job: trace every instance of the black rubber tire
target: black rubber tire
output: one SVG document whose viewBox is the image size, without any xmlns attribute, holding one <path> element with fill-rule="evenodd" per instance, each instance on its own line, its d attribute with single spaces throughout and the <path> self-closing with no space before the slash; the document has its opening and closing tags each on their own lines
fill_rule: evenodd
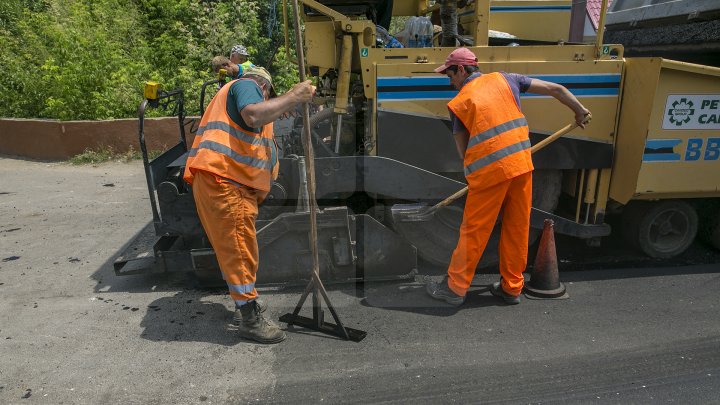
<svg viewBox="0 0 720 405">
<path fill-rule="evenodd" d="M 707 201 L 707 203 L 699 210 L 700 224 L 698 231 L 698 237 L 704 242 L 712 246 L 716 249 L 720 250 L 720 200 Z"/>
<path fill-rule="evenodd" d="M 670 258 L 681 254 L 692 244 L 698 231 L 698 216 L 694 207 L 685 201 L 679 200 L 665 200 L 654 202 L 631 202 L 623 211 L 623 233 L 627 242 L 640 249 L 647 255 L 654 258 Z"/>
</svg>

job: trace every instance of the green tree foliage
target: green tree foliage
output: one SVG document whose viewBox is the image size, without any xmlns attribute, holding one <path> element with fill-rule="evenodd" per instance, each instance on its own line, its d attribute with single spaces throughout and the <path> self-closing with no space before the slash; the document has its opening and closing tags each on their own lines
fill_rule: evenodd
<svg viewBox="0 0 720 405">
<path fill-rule="evenodd" d="M 134 117 L 142 96 L 142 84 L 149 79 L 160 82 L 165 89 L 181 88 L 185 91 L 188 114 L 197 114 L 200 89 L 204 81 L 213 79 L 208 64 L 214 55 L 227 55 L 232 46 L 239 43 L 248 47 L 254 63 L 265 66 L 273 73 L 278 89 L 283 92 L 297 80 L 294 65 L 290 65 L 282 47 L 281 0 L 1 0 L 0 5 L 0 80 L 0 117 L 45 118 L 67 120 L 86 120 Z"/>
</svg>

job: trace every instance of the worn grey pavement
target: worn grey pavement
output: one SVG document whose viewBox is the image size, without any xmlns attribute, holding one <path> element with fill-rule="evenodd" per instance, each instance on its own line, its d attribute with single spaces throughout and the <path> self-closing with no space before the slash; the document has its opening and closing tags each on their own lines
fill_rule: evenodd
<svg viewBox="0 0 720 405">
<path fill-rule="evenodd" d="M 466 305 L 457 309 L 427 298 L 422 285 L 414 282 L 366 284 L 361 292 L 351 285 L 330 287 L 330 297 L 346 325 L 368 331 L 368 337 L 357 344 L 291 327 L 286 342 L 268 347 L 239 340 L 227 327 L 233 306 L 222 289 L 200 289 L 183 277 L 143 276 L 115 278 L 111 262 L 152 217 L 141 162 L 80 166 L 0 158 L 0 404 L 76 404 L 232 403 L 445 402 L 504 403 L 720 403 L 720 263 L 687 266 L 663 266 L 560 272 L 570 294 L 569 300 L 551 301 L 524 300 L 520 306 L 502 306 L 486 289 L 497 277 L 488 273 L 477 276 Z M 261 291 L 269 307 L 267 315 L 275 319 L 293 308 L 302 292 L 297 289 Z"/>
</svg>

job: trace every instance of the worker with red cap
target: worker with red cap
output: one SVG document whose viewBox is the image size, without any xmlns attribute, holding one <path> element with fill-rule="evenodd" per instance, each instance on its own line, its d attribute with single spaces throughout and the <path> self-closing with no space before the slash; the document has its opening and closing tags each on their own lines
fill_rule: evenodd
<svg viewBox="0 0 720 405">
<path fill-rule="evenodd" d="M 437 68 L 435 72 L 447 75 L 451 85 L 460 92 L 447 104 L 453 123 L 453 132 L 458 152 L 463 160 L 464 172 L 469 188 L 457 246 L 453 253 L 446 278 L 439 282 L 428 282 L 426 289 L 430 296 L 456 306 L 463 304 L 469 288 L 498 216 L 501 215 L 501 233 L 499 245 L 499 268 L 501 280 L 491 286 L 491 293 L 509 304 L 517 304 L 524 284 L 523 273 L 527 264 L 530 215 L 532 200 L 532 172 L 534 168 L 531 157 L 528 123 L 520 108 L 519 95 L 526 92 L 552 96 L 572 110 L 579 126 L 584 127 L 590 113 L 566 88 L 561 85 L 517 74 L 498 72 L 482 74 L 477 65 L 477 56 L 467 48 L 458 48 L 449 55 L 443 65 Z"/>
</svg>

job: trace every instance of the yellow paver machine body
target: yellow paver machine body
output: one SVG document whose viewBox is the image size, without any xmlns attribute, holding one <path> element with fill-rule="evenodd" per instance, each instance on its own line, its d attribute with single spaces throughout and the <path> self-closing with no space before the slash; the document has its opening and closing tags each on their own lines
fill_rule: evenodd
<svg viewBox="0 0 720 405">
<path fill-rule="evenodd" d="M 483 72 L 500 71 L 518 73 L 564 85 L 593 113 L 592 123 L 585 129 L 576 129 L 535 156 L 536 174 L 534 206 L 544 212 L 554 212 L 577 225 L 604 225 L 606 210 L 625 211 L 624 232 L 628 239 L 652 257 L 670 257 L 681 253 L 692 243 L 698 228 L 718 248 L 718 201 L 720 190 L 720 69 L 657 58 L 624 58 L 622 45 L 602 44 L 602 30 L 595 44 L 568 44 L 572 4 L 565 0 L 475 1 L 457 10 L 460 43 L 469 42 Z M 320 93 L 328 97 L 330 107 L 340 115 L 363 108 L 363 129 L 355 134 L 364 137 L 365 154 L 393 159 L 463 182 L 461 162 L 455 151 L 446 104 L 456 93 L 445 76 L 432 72 L 455 47 L 438 47 L 438 28 L 431 48 L 389 48 L 378 45 L 375 24 L 363 15 L 342 14 L 354 1 L 330 0 L 324 1 L 304 0 L 306 52 L 310 72 L 318 78 Z M 572 121 L 572 112 L 552 98 L 523 93 L 521 100 L 522 111 L 526 114 L 534 143 Z M 393 18 L 429 15 L 441 7 L 417 0 L 394 0 Z M 560 231 L 596 242 L 608 233 L 608 228 L 560 226 Z M 426 258 L 443 263 L 449 252 Z M 334 123 L 330 131 L 346 133 Z M 554 184 L 560 175 L 562 194 Z M 345 134 L 337 143 L 353 139 Z M 457 220 L 446 221 L 457 227 Z"/>
<path fill-rule="evenodd" d="M 446 35 L 448 5 L 455 5 L 447 38 L 466 45 L 477 55 L 482 72 L 513 72 L 564 85 L 594 114 L 587 129 L 576 129 L 532 155 L 535 167 L 533 178 L 532 240 L 536 239 L 545 219 L 555 220 L 555 232 L 598 243 L 611 233 L 605 213 L 623 214 L 622 231 L 631 243 L 653 257 L 670 257 L 682 253 L 699 233 L 720 249 L 720 69 L 655 58 L 625 58 L 623 46 L 602 44 L 602 29 L 595 44 L 567 43 L 573 6 L 569 0 L 443 2 L 442 7 L 417 0 L 394 0 L 393 15 L 409 45 L 427 45 L 423 47 L 387 47 L 396 43 L 373 23 L 387 0 L 301 0 L 308 72 L 317 82 L 317 107 L 309 122 L 316 159 L 305 162 L 301 138 L 303 124 L 299 118 L 288 126 L 275 125 L 275 137 L 281 147 L 279 176 L 260 210 L 256 224 L 260 257 L 261 283 L 289 283 L 309 278 L 311 267 L 308 236 L 309 216 L 304 165 L 315 164 L 319 260 L 324 281 L 412 278 L 419 259 L 446 266 L 456 244 L 463 211 L 462 199 L 435 212 L 430 221 L 411 224 L 396 220 L 393 208 L 402 204 L 437 203 L 465 187 L 462 162 L 456 150 L 446 103 L 456 94 L 447 77 L 433 72 L 455 47 L 439 47 L 439 29 Z M 161 271 L 194 271 L 199 277 L 220 280 L 217 260 L 198 220 L 191 190 L 181 176 L 189 152 L 181 127 L 181 142 L 152 161 L 144 159 L 154 223 L 138 235 L 114 264 L 118 275 Z M 536 144 L 575 119 L 571 112 L 553 98 L 523 93 L 520 104 L 529 124 L 531 141 Z M 159 99 L 147 98 L 140 107 L 140 145 L 145 155 L 143 125 L 144 109 L 165 105 L 183 92 L 162 92 Z M 497 261 L 498 232 L 493 234 L 479 266 L 494 265 Z M 204 84 L 215 88 L 218 79 Z"/>
</svg>

